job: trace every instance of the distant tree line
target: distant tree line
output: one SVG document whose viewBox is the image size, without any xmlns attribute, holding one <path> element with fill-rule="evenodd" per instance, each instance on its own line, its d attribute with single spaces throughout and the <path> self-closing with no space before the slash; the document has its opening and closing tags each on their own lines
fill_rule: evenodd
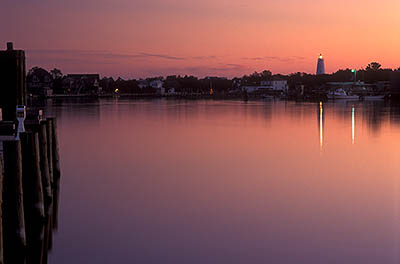
<svg viewBox="0 0 400 264">
<path fill-rule="evenodd" d="M 219 94 L 227 93 L 232 90 L 236 90 L 243 86 L 260 85 L 260 81 L 283 80 L 287 80 L 290 90 L 300 83 L 309 89 L 313 89 L 322 86 L 328 82 L 344 82 L 361 81 L 370 84 L 383 81 L 390 81 L 391 73 L 395 70 L 387 68 L 383 68 L 378 62 L 372 62 L 364 68 L 359 69 L 355 72 L 351 69 L 341 69 L 331 74 L 317 75 L 298 72 L 287 75 L 277 74 L 272 74 L 270 70 L 265 70 L 259 73 L 257 72 L 237 78 L 230 79 L 218 77 L 214 77 L 198 78 L 194 76 L 187 76 L 173 75 L 165 77 L 156 77 L 144 79 L 127 79 L 107 77 L 100 79 L 99 85 L 102 89 L 102 93 L 113 93 L 117 88 L 120 93 L 152 93 L 156 91 L 149 85 L 152 80 L 163 80 L 163 86 L 167 91 L 173 88 L 176 93 L 186 94 L 197 93 L 206 94 L 211 92 Z M 65 93 L 62 83 L 65 77 L 59 69 L 54 69 L 48 72 L 44 69 L 37 67 L 33 67 L 28 73 L 27 80 L 31 80 L 33 75 L 44 76 L 51 76 L 52 86 L 54 93 Z"/>
<path fill-rule="evenodd" d="M 151 93 L 155 91 L 149 84 L 154 80 L 163 80 L 163 86 L 167 91 L 173 88 L 176 93 L 186 94 L 195 93 L 210 93 L 211 90 L 217 93 L 223 93 L 232 88 L 232 81 L 225 78 L 213 77 L 209 77 L 201 79 L 193 76 L 180 76 L 172 75 L 165 78 L 161 77 L 155 77 L 142 80 L 130 79 L 132 80 L 126 80 L 119 78 L 116 80 L 106 77 L 101 79 L 100 84 L 104 92 L 109 93 L 114 91 L 117 89 L 122 93 Z M 146 84 L 144 86 L 140 87 L 141 82 Z"/>
</svg>

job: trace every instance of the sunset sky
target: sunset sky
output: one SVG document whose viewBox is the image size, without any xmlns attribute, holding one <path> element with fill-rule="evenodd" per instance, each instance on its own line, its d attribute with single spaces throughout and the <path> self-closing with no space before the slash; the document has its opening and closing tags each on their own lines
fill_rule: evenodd
<svg viewBox="0 0 400 264">
<path fill-rule="evenodd" d="M 268 69 L 274 73 L 315 72 L 317 56 L 321 53 L 325 54 L 327 72 L 333 72 L 340 68 L 365 67 L 370 61 L 377 61 L 387 68 L 400 67 L 400 0 L 394 0 L 245 0 L 205 0 L 199 1 L 173 0 L 2 0 L 0 12 L 0 44 L 4 50 L 6 41 L 13 41 L 16 48 L 27 50 L 27 67 L 41 66 L 47 69 L 59 68 L 65 73 L 99 73 L 104 76 L 135 78 L 176 74 L 203 76 L 238 76 Z"/>
</svg>

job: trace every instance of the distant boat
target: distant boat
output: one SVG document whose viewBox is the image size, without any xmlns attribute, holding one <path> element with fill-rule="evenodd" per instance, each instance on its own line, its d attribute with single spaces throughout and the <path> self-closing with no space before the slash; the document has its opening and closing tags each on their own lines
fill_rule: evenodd
<svg viewBox="0 0 400 264">
<path fill-rule="evenodd" d="M 327 99 L 344 100 L 358 100 L 359 98 L 359 96 L 355 95 L 348 95 L 346 91 L 342 89 L 338 89 L 333 92 L 329 92 L 327 96 L 329 98 Z"/>
<path fill-rule="evenodd" d="M 360 99 L 365 100 L 371 101 L 378 100 L 383 100 L 385 99 L 385 95 L 379 95 L 375 96 L 364 96 L 360 97 Z"/>
<path fill-rule="evenodd" d="M 274 99 L 274 96 L 268 95 L 261 95 L 261 98 L 265 100 L 270 100 Z"/>
</svg>

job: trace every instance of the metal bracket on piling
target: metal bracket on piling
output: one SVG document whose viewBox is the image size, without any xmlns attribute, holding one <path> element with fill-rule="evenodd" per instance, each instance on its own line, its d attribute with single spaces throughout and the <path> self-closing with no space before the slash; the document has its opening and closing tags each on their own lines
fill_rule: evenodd
<svg viewBox="0 0 400 264">
<path fill-rule="evenodd" d="M 39 122 L 43 120 L 43 110 L 39 110 L 38 113 L 38 120 Z"/>
<path fill-rule="evenodd" d="M 16 138 L 18 141 L 20 138 L 20 133 L 26 132 L 25 131 L 24 123 L 26 116 L 26 106 L 22 105 L 17 105 L 16 110 L 16 115 L 18 122 L 18 128 Z"/>
</svg>

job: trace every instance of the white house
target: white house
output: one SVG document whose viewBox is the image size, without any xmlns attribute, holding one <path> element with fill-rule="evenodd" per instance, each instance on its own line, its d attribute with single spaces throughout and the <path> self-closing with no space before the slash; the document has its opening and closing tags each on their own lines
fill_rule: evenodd
<svg viewBox="0 0 400 264">
<path fill-rule="evenodd" d="M 154 80 L 149 83 L 149 84 L 152 88 L 157 89 L 159 89 L 163 87 L 163 81 L 159 80 Z"/>
<path fill-rule="evenodd" d="M 149 83 L 150 87 L 151 87 L 156 90 L 157 94 L 159 94 L 164 95 L 165 93 L 165 88 L 163 86 L 163 81 L 159 80 L 154 80 Z"/>
<path fill-rule="evenodd" d="M 286 80 L 275 80 L 271 81 L 261 81 L 261 86 L 269 86 L 270 88 L 271 89 L 275 91 L 280 91 L 287 92 L 288 90 L 288 84 Z"/>
</svg>

